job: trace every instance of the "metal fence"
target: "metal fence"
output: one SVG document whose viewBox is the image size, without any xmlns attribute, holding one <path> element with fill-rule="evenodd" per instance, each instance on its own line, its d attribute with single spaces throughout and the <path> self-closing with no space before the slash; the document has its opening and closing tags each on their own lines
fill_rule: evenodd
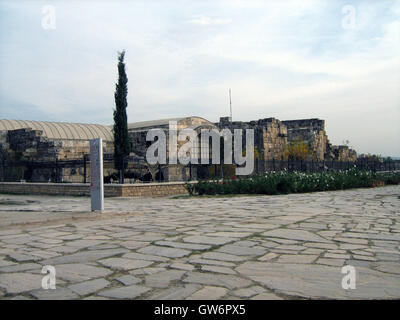
<svg viewBox="0 0 400 320">
<path fill-rule="evenodd" d="M 85 183 L 90 181 L 90 166 L 88 154 L 79 159 L 62 160 L 32 161 L 23 160 L 17 161 L 0 160 L 0 181 L 54 182 L 58 183 L 65 182 L 70 182 Z M 400 161 L 396 160 L 376 161 L 364 159 L 359 159 L 355 162 L 331 161 L 278 160 L 265 161 L 255 160 L 253 175 L 260 174 L 267 172 L 276 172 L 284 170 L 289 171 L 316 172 L 334 170 L 347 170 L 351 168 L 356 168 L 362 170 L 369 170 L 375 172 L 396 171 L 400 171 Z M 190 165 L 182 166 L 188 172 L 182 180 L 208 179 L 211 178 L 227 178 L 233 176 L 235 171 L 236 165 Z M 136 181 L 147 182 L 156 182 L 169 181 L 162 176 L 161 166 L 157 165 L 152 167 L 160 174 L 146 178 L 146 173 L 141 177 L 135 176 L 132 172 L 141 172 L 145 173 L 149 166 L 142 160 L 132 157 L 126 157 L 126 173 L 125 178 L 130 182 Z M 112 154 L 104 154 L 103 159 L 105 182 L 109 184 L 113 180 L 118 182 L 118 176 L 117 171 L 114 166 L 114 159 Z M 164 168 L 169 165 L 163 165 Z"/>
<path fill-rule="evenodd" d="M 315 161 L 293 160 L 287 160 L 255 161 L 255 172 L 259 173 L 284 170 L 289 171 L 312 172 L 317 172 L 331 170 L 347 170 L 352 168 L 356 168 L 360 170 L 366 170 L 375 172 L 394 171 L 400 170 L 400 161 L 392 161 L 388 160 L 384 161 L 375 161 L 359 159 L 355 162 L 349 161 Z"/>
</svg>

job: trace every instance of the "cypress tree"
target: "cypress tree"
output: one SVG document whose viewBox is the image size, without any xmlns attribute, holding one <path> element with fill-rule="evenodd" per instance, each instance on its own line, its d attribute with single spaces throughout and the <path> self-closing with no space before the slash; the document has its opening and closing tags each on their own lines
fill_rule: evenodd
<svg viewBox="0 0 400 320">
<path fill-rule="evenodd" d="M 113 113 L 114 119 L 113 134 L 114 132 L 114 152 L 115 166 L 119 171 L 120 183 L 124 182 L 125 157 L 130 154 L 130 145 L 128 133 L 127 115 L 126 111 L 127 105 L 127 85 L 128 79 L 125 70 L 125 65 L 124 61 L 125 51 L 121 51 L 118 56 L 118 81 L 116 84 L 115 94 L 114 95 L 116 108 Z"/>
</svg>

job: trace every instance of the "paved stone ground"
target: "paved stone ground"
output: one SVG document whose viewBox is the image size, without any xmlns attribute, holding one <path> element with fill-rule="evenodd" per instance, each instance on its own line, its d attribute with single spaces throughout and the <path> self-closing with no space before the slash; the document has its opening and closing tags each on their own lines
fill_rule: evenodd
<svg viewBox="0 0 400 320">
<path fill-rule="evenodd" d="M 172 199 L 106 199 L 106 214 L 89 213 L 89 198 L 84 198 L 0 195 L 0 299 L 280 299 L 319 298 L 349 299 L 368 298 L 400 298 L 400 185 L 381 188 L 306 194 L 220 198 Z M 56 267 L 57 290 L 41 290 L 42 270 L 43 265 L 52 265 Z M 341 286 L 343 276 L 340 270 L 344 264 L 356 267 L 356 290 L 344 290 Z"/>
</svg>

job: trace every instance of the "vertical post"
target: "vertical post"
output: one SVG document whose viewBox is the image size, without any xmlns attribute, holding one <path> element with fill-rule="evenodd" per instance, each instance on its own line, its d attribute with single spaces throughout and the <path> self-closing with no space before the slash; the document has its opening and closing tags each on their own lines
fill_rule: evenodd
<svg viewBox="0 0 400 320">
<path fill-rule="evenodd" d="M 122 169 L 120 174 L 121 184 L 124 184 L 124 180 L 125 166 L 125 156 L 122 156 L 122 161 L 121 166 L 122 164 Z"/>
<path fill-rule="evenodd" d="M 55 171 L 54 180 L 53 182 L 57 183 L 58 181 L 58 160 L 56 157 L 55 162 Z"/>
<path fill-rule="evenodd" d="M 255 159 L 256 163 L 256 175 L 258 175 L 260 171 L 258 158 Z"/>
<path fill-rule="evenodd" d="M 104 211 L 104 195 L 103 172 L 103 159 L 102 138 L 90 140 L 90 183 L 91 205 L 91 211 Z"/>
<path fill-rule="evenodd" d="M 1 163 L 2 161 L 1 174 L 1 182 L 4 182 L 4 175 L 5 169 L 4 171 L 5 162 L 3 157 L 2 159 Z"/>
<path fill-rule="evenodd" d="M 85 153 L 83 157 L 84 174 L 84 181 L 82 182 L 87 183 L 87 158 Z"/>
</svg>

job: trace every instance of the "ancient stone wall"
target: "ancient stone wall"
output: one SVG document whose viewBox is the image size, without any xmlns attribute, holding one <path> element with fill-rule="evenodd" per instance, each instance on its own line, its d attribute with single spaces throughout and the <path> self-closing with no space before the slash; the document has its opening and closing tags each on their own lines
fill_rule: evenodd
<svg viewBox="0 0 400 320">
<path fill-rule="evenodd" d="M 233 131 L 235 129 L 254 129 L 254 145 L 258 153 L 258 158 L 264 160 L 281 159 L 285 146 L 287 143 L 287 129 L 282 123 L 282 122 L 274 118 L 267 118 L 256 121 L 244 122 L 239 121 L 229 122 L 230 118 L 225 117 L 220 119 L 220 121 L 217 125 L 222 129 L 227 128 Z M 244 149 L 245 147 L 245 130 L 242 133 L 242 143 Z"/>
<path fill-rule="evenodd" d="M 200 134 L 202 129 L 248 129 L 253 129 L 255 136 L 256 159 L 265 161 L 282 159 L 289 142 L 306 141 L 314 153 L 317 160 L 355 161 L 357 156 L 355 151 L 343 146 L 334 146 L 330 143 L 325 130 L 325 121 L 320 119 L 308 119 L 281 121 L 274 118 L 267 118 L 249 122 L 236 121 L 232 122 L 230 117 L 222 117 L 219 122 L 214 124 L 205 119 L 197 117 L 189 117 L 185 118 L 177 118 L 178 130 L 189 128 L 197 129 L 198 135 L 197 153 L 200 158 L 200 150 L 211 151 L 210 147 L 201 144 Z M 169 164 L 169 136 L 168 127 L 169 119 L 146 122 L 146 126 L 140 123 L 130 125 L 129 133 L 132 149 L 131 157 L 135 159 L 134 163 L 130 162 L 127 169 L 127 178 L 145 181 L 184 181 L 190 178 L 190 167 L 180 164 Z M 49 132 L 45 133 L 37 129 L 27 128 L 0 130 L 0 160 L 6 159 L 10 161 L 40 162 L 45 161 L 51 162 L 78 159 L 82 160 L 85 154 L 89 154 L 89 140 L 81 138 L 75 134 L 74 139 L 57 136 L 48 139 Z M 81 162 L 75 166 L 54 168 L 21 166 L 6 170 L 0 169 L 0 181 L 18 181 L 22 179 L 35 181 L 80 182 L 84 181 L 85 170 Z M 166 137 L 167 164 L 161 166 L 148 164 L 146 160 L 146 150 L 153 143 L 146 141 L 147 131 L 152 128 L 160 128 L 164 130 Z M 117 179 L 117 173 L 111 162 L 104 162 L 104 173 L 106 180 Z M 113 141 L 103 141 L 103 152 L 113 154 Z M 90 164 L 87 158 L 86 167 L 86 181 L 90 181 Z M 198 167 L 192 166 L 192 178 L 196 178 Z M 242 145 L 244 150 L 246 142 L 244 130 L 243 132 Z M 179 148 L 187 141 L 181 141 L 177 143 Z M 83 138 L 85 125 L 80 127 Z M 86 128 L 87 132 L 93 129 Z"/>
<path fill-rule="evenodd" d="M 340 145 L 338 146 L 332 146 L 332 150 L 334 154 L 335 158 L 335 160 L 340 161 L 349 161 L 353 162 L 357 161 L 357 154 L 355 150 L 349 148 L 348 146 L 344 145 Z"/>
<path fill-rule="evenodd" d="M 49 139 L 43 136 L 42 135 L 42 131 L 25 128 L 23 129 L 11 130 L 7 131 L 6 141 L 1 141 L 7 146 L 8 156 L 12 158 L 17 155 L 29 160 L 52 161 L 57 160 L 82 159 L 85 154 L 89 154 L 89 140 L 73 140 Z M 103 153 L 113 153 L 113 143 L 109 141 L 103 141 Z"/>
<path fill-rule="evenodd" d="M 281 121 L 287 127 L 288 137 L 288 142 L 293 142 L 306 141 L 309 145 L 315 156 L 317 160 L 323 160 L 330 159 L 332 156 L 330 152 L 330 145 L 325 129 L 325 121 L 318 119 L 303 119 L 299 120 L 295 120 Z"/>
<path fill-rule="evenodd" d="M 183 181 L 188 180 L 190 176 L 195 177 L 197 172 L 194 166 L 191 173 L 189 167 L 180 163 L 174 164 L 170 163 L 169 132 L 169 123 L 165 122 L 155 127 L 154 126 L 135 128 L 129 129 L 129 136 L 131 143 L 132 156 L 138 159 L 142 167 L 144 167 L 147 172 L 144 174 L 148 176 L 150 175 L 153 181 L 158 181 L 161 174 L 161 180 L 168 181 Z M 149 165 L 146 160 L 146 154 L 148 147 L 154 142 L 150 141 L 146 141 L 146 136 L 149 130 L 154 129 L 155 128 L 160 129 L 164 131 L 166 140 L 166 165 L 162 165 L 161 167 Z M 177 129 L 178 131 L 190 128 L 195 130 L 198 134 L 198 140 L 196 148 L 196 154 L 200 157 L 200 148 L 201 140 L 200 135 L 202 129 L 209 129 L 218 128 L 213 124 L 205 119 L 197 117 L 188 117 L 177 120 Z M 177 141 L 177 150 L 179 150 L 188 140 L 184 141 Z M 139 174 L 140 173 L 138 169 L 131 169 Z M 140 171 L 143 175 L 143 170 Z"/>
<path fill-rule="evenodd" d="M 21 161 L 30 162 L 48 162 L 55 163 L 56 161 L 71 160 L 82 160 L 85 154 L 89 154 L 89 141 L 76 139 L 72 140 L 50 139 L 44 136 L 42 131 L 28 128 L 19 129 L 0 132 L 0 149 L 2 159 L 6 159 L 11 162 Z M 1 178 L 4 180 L 14 180 L 18 181 L 22 179 L 45 182 L 49 181 L 84 182 L 84 169 L 82 165 L 67 168 L 31 167 L 28 165 L 23 167 L 11 167 L 7 168 L 8 172 L 3 172 Z M 113 143 L 109 141 L 103 141 L 103 153 L 113 153 Z M 86 174 L 89 180 L 90 166 L 88 160 Z M 110 168 L 105 168 L 105 174 L 109 174 Z"/>
<path fill-rule="evenodd" d="M 154 197 L 178 195 L 183 195 L 188 194 L 184 182 L 169 182 L 167 183 L 157 183 L 135 184 L 126 184 L 122 185 L 118 184 L 109 184 L 104 186 L 104 197 L 130 197 L 141 196 Z M 89 184 L 75 183 L 30 183 L 8 182 L 0 182 L 0 193 L 7 194 L 28 194 L 53 195 L 90 196 Z"/>
</svg>

